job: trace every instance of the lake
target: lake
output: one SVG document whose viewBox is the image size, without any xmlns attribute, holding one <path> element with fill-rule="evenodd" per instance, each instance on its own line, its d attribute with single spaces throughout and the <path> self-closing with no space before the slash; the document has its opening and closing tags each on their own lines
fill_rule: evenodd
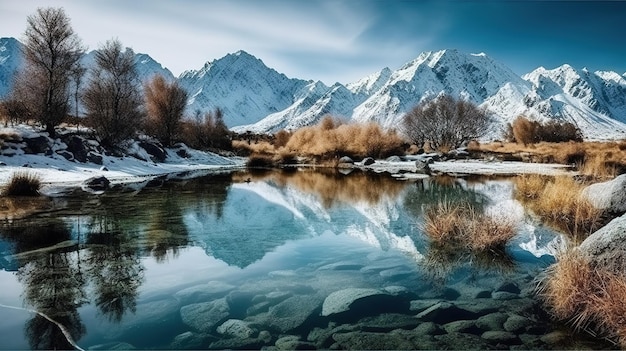
<svg viewBox="0 0 626 351">
<path fill-rule="evenodd" d="M 399 181 L 386 174 L 292 169 L 283 171 L 222 173 L 188 180 L 116 188 L 98 196 L 77 190 L 54 198 L 3 200 L 0 226 L 0 349 L 253 349 L 268 348 L 289 349 L 467 349 L 608 348 L 612 346 L 551 321 L 534 294 L 537 276 L 554 261 L 552 254 L 560 241 L 560 235 L 536 222 L 513 197 L 514 184 L 511 178 L 468 178 L 434 177 L 422 180 Z M 442 201 L 467 201 L 484 210 L 516 220 L 518 234 L 503 251 L 477 254 L 432 247 L 422 231 L 423 211 Z"/>
</svg>

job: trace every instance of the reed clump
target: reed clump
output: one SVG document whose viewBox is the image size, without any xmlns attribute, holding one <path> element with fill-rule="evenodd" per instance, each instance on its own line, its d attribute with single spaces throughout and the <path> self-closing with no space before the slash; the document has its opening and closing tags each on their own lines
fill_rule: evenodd
<svg viewBox="0 0 626 351">
<path fill-rule="evenodd" d="M 42 185 L 41 182 L 41 177 L 35 173 L 26 171 L 18 171 L 13 174 L 5 187 L 2 192 L 2 196 L 39 196 L 39 191 Z"/>
</svg>

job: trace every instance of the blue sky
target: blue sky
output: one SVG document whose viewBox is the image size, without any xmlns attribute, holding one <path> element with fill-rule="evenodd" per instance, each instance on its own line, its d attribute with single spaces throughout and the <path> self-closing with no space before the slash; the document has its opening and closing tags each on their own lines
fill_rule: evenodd
<svg viewBox="0 0 626 351">
<path fill-rule="evenodd" d="M 42 6 L 63 7 L 72 21 L 73 28 L 91 50 L 97 48 L 107 40 L 116 37 L 137 52 L 147 53 L 177 75 L 184 70 L 201 68 L 204 63 L 242 49 L 262 59 L 265 64 L 290 77 L 319 80 L 327 84 L 337 82 L 348 83 L 386 67 L 396 69 L 422 52 L 452 48 L 471 53 L 483 52 L 521 75 L 541 66 L 552 69 L 566 62 L 576 68 L 586 67 L 591 70 L 614 70 L 621 74 L 626 73 L 626 1 L 488 1 L 436 0 L 432 1 L 388 0 L 111 0 L 104 1 L 79 0 L 0 0 L 0 36 L 21 38 L 26 26 L 26 17 Z"/>
</svg>

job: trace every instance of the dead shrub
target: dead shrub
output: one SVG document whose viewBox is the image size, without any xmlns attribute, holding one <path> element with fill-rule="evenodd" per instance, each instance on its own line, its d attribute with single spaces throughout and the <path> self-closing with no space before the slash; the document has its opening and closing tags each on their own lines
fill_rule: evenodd
<svg viewBox="0 0 626 351">
<path fill-rule="evenodd" d="M 509 138 L 513 138 L 517 143 L 521 143 L 525 145 L 531 144 L 543 141 L 548 142 L 560 142 L 573 141 L 582 142 L 583 138 L 580 129 L 570 122 L 551 120 L 544 123 L 533 121 L 520 114 L 509 126 L 507 136 Z"/>
<path fill-rule="evenodd" d="M 272 157 L 267 155 L 257 154 L 252 154 L 248 159 L 246 163 L 246 167 L 249 168 L 271 168 L 275 166 L 275 163 Z"/>
</svg>

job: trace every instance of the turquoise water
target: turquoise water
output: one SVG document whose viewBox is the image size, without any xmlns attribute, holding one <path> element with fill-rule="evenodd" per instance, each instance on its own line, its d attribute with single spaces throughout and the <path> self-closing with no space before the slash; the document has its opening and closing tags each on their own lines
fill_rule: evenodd
<svg viewBox="0 0 626 351">
<path fill-rule="evenodd" d="M 551 247 L 558 244 L 558 235 L 534 222 L 512 197 L 513 185 L 511 180 L 436 178 L 411 182 L 394 180 L 388 175 L 356 172 L 348 175 L 300 170 L 284 172 L 222 174 L 143 188 L 119 188 L 98 196 L 76 192 L 31 203 L 22 199 L 4 205 L 23 217 L 0 221 L 0 349 L 44 349 L 65 348 L 102 349 L 252 349 L 269 348 L 404 349 L 483 348 L 602 348 L 608 345 L 571 332 L 551 322 L 534 296 L 535 278 L 552 262 Z M 478 255 L 432 249 L 420 228 L 424 210 L 441 201 L 468 201 L 485 210 L 515 219 L 519 233 L 504 251 Z"/>
</svg>

